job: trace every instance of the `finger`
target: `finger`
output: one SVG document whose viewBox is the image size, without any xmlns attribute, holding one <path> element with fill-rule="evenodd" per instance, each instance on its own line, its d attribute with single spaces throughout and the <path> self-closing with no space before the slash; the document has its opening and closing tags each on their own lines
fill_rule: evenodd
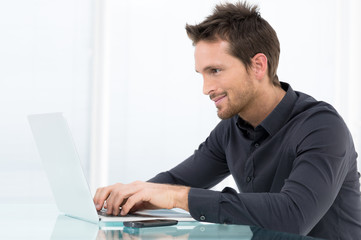
<svg viewBox="0 0 361 240">
<path fill-rule="evenodd" d="M 101 188 L 97 189 L 96 193 L 93 200 L 95 204 L 96 209 L 99 210 L 103 207 L 105 200 L 108 198 L 111 191 L 111 187 L 103 187 L 105 188 Z"/>
<path fill-rule="evenodd" d="M 131 209 L 137 204 L 142 204 L 140 203 L 144 202 L 145 197 L 143 191 L 142 191 L 135 194 L 128 198 L 127 202 L 122 206 L 121 215 L 125 215 L 128 214 Z"/>
<path fill-rule="evenodd" d="M 112 198 L 112 203 L 111 201 L 112 208 L 108 211 L 112 213 L 109 214 L 118 215 L 119 215 L 120 211 L 120 207 L 128 200 L 122 195 L 118 195 L 117 193 L 116 197 Z"/>
<path fill-rule="evenodd" d="M 126 191 L 123 190 L 117 189 L 114 189 L 110 194 L 106 202 L 107 204 L 107 212 L 108 214 L 119 215 L 120 211 L 120 206 L 124 204 L 126 202 L 127 198 L 130 194 L 126 194 L 122 193 Z"/>
<path fill-rule="evenodd" d="M 142 183 L 138 181 L 139 182 L 134 182 L 130 184 L 121 184 L 119 183 L 114 185 L 114 189 L 113 190 L 110 194 L 107 200 L 108 209 L 107 212 L 108 214 L 119 215 L 120 211 L 120 206 L 122 206 L 127 202 L 128 198 L 135 194 L 142 189 Z"/>
<path fill-rule="evenodd" d="M 93 201 L 95 205 L 97 210 L 101 210 L 99 208 L 101 207 L 98 205 L 103 205 L 103 203 L 101 203 L 100 198 L 100 196 L 101 188 L 98 188 L 96 191 L 96 192 L 93 198 Z"/>
<path fill-rule="evenodd" d="M 94 204 L 97 204 L 99 197 L 100 188 L 99 187 L 96 191 L 95 196 L 94 194 L 93 200 Z"/>
<path fill-rule="evenodd" d="M 106 210 L 107 214 L 112 214 L 113 208 L 112 197 L 113 199 L 113 192 L 111 192 L 106 201 L 107 209 L 106 207 L 107 211 Z"/>
</svg>

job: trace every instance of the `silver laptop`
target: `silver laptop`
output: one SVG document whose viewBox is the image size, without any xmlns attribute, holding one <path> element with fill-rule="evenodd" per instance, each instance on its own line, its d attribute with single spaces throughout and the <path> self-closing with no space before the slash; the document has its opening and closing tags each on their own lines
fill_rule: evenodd
<svg viewBox="0 0 361 240">
<path fill-rule="evenodd" d="M 91 193 L 83 172 L 80 160 L 68 125 L 62 113 L 51 113 L 47 114 L 43 114 L 29 115 L 28 118 L 37 147 L 41 159 L 51 187 L 57 206 L 65 215 L 95 223 L 99 222 L 99 217 L 93 202 Z"/>
<path fill-rule="evenodd" d="M 72 136 L 70 129 L 62 113 L 48 113 L 42 114 L 29 115 L 28 118 L 38 150 L 41 159 L 51 187 L 57 206 L 61 212 L 68 216 L 79 219 L 95 223 L 100 221 L 107 222 L 119 222 L 159 218 L 176 219 L 182 221 L 194 221 L 188 213 L 181 213 L 169 210 L 161 210 L 141 211 L 136 214 L 129 214 L 126 216 L 110 216 L 96 210 L 90 190 L 82 169 L 81 164 Z"/>
</svg>

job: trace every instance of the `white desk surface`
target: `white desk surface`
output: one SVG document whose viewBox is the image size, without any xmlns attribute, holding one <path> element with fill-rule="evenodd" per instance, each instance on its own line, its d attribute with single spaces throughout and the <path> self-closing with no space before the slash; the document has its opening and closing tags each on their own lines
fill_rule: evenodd
<svg viewBox="0 0 361 240">
<path fill-rule="evenodd" d="M 113 226 L 100 226 L 61 215 L 54 204 L 0 204 L 0 239 L 8 240 L 19 239 L 35 239 L 40 240 L 47 239 L 56 240 L 60 239 L 93 240 L 103 240 L 110 239 L 114 240 L 123 239 L 135 239 L 139 240 L 144 239 L 211 239 L 229 239 L 246 240 L 267 239 L 290 240 L 295 239 L 299 240 L 314 239 L 312 238 L 286 234 L 253 227 L 238 225 L 205 224 L 197 222 L 179 222 L 178 225 L 166 227 L 147 228 L 141 229 L 125 228 L 120 224 Z"/>
</svg>

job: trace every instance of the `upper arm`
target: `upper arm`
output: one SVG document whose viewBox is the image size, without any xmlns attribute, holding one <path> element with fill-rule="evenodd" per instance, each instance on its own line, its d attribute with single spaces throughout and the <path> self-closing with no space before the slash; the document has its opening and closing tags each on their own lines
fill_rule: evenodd
<svg viewBox="0 0 361 240">
<path fill-rule="evenodd" d="M 197 150 L 195 150 L 194 154 L 174 168 L 168 172 L 177 180 L 179 184 L 202 188 L 209 188 L 215 185 L 227 176 L 229 175 L 229 171 L 224 150 L 225 141 L 225 125 L 221 122 L 210 134 L 208 138 L 201 144 Z"/>
<path fill-rule="evenodd" d="M 323 112 L 321 111 L 311 115 L 300 124 L 299 131 L 295 136 L 298 142 L 296 149 L 296 157 L 289 177 L 285 182 L 282 192 L 287 195 L 293 205 L 293 214 L 296 214 L 299 224 L 303 229 L 299 232 L 309 232 L 326 213 L 333 203 L 338 194 L 348 172 L 348 165 L 354 156 L 353 144 L 348 130 L 344 122 L 336 113 L 328 111 Z"/>
</svg>

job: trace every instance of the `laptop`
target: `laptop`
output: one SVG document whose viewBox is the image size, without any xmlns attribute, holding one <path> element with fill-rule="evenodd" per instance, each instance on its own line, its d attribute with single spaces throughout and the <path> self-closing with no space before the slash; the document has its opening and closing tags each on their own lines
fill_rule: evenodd
<svg viewBox="0 0 361 240">
<path fill-rule="evenodd" d="M 98 212 L 94 205 L 92 196 L 87 182 L 83 172 L 80 160 L 72 136 L 70 129 L 62 113 L 46 113 L 40 114 L 29 115 L 28 119 L 40 157 L 42 161 L 57 207 L 64 215 L 94 223 L 105 222 L 118 222 L 153 219 L 158 218 L 171 219 L 175 219 L 179 221 L 195 221 L 189 214 L 190 213 L 164 209 L 154 210 L 139 211 L 134 214 L 130 214 L 126 216 L 118 216 L 106 215 L 104 211 Z"/>
</svg>

